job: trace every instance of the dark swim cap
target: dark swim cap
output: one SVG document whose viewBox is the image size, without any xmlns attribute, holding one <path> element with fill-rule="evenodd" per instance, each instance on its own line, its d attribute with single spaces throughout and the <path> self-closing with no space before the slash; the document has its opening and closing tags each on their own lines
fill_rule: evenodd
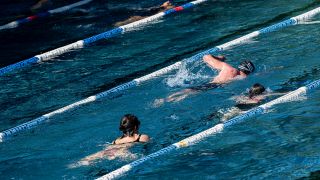
<svg viewBox="0 0 320 180">
<path fill-rule="evenodd" d="M 251 73 L 255 70 L 255 68 L 252 62 L 247 60 L 242 62 L 241 62 L 239 66 L 238 65 L 238 69 L 247 75 Z"/>
<path fill-rule="evenodd" d="M 266 90 L 264 86 L 258 83 L 256 83 L 250 88 L 249 93 L 249 97 L 251 98 L 255 96 L 260 95 Z"/>
</svg>

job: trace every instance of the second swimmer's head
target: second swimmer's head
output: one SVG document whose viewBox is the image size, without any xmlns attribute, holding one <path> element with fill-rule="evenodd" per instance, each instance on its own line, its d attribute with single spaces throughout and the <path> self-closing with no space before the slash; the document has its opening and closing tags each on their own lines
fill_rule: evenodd
<svg viewBox="0 0 320 180">
<path fill-rule="evenodd" d="M 260 95 L 265 91 L 265 87 L 262 85 L 258 83 L 256 83 L 250 88 L 249 93 L 249 97 L 251 98 L 255 96 Z"/>
</svg>

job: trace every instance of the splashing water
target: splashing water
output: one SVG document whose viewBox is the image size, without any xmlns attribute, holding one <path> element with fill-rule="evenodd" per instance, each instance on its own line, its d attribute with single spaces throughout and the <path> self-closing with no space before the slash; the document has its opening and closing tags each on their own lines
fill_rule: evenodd
<svg viewBox="0 0 320 180">
<path fill-rule="evenodd" d="M 182 87 L 186 87 L 192 84 L 195 84 L 201 82 L 209 81 L 210 77 L 211 79 L 213 77 L 207 74 L 209 73 L 204 71 L 206 71 L 206 66 L 200 61 L 195 62 L 197 63 L 193 63 L 193 65 L 189 68 L 187 67 L 187 63 L 183 63 L 178 71 L 175 75 L 171 75 L 163 81 L 170 87 L 174 87 L 178 86 Z"/>
</svg>

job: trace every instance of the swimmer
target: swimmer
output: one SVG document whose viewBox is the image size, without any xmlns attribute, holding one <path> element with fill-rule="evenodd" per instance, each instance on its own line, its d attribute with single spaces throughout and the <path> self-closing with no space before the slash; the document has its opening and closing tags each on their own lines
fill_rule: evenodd
<svg viewBox="0 0 320 180">
<path fill-rule="evenodd" d="M 128 147 L 129 148 L 135 143 L 139 142 L 144 143 L 149 142 L 150 139 L 148 135 L 144 134 L 140 134 L 138 130 L 139 130 L 140 122 L 137 117 L 131 114 L 127 114 L 125 115 L 124 115 L 120 122 L 119 130 L 123 132 L 122 136 L 114 140 L 111 145 L 107 145 L 105 149 L 101 151 L 94 154 L 88 156 L 82 159 L 76 163 L 69 165 L 69 168 L 73 168 L 86 165 L 90 165 L 93 161 L 100 159 L 105 159 L 112 160 L 116 158 L 125 159 L 134 159 L 137 157 L 136 156 L 128 151 Z"/>
<path fill-rule="evenodd" d="M 115 23 L 114 26 L 118 27 L 121 26 L 137 21 L 145 18 L 150 16 L 151 15 L 170 9 L 174 7 L 171 3 L 170 1 L 167 1 L 162 4 L 162 5 L 158 7 L 154 7 L 142 10 L 137 10 L 137 13 L 142 13 L 142 15 L 140 16 L 133 16 L 129 18 L 126 20 Z"/>
<path fill-rule="evenodd" d="M 245 95 L 235 96 L 230 99 L 234 100 L 237 104 L 233 107 L 228 109 L 227 112 L 220 111 L 223 115 L 221 119 L 222 123 L 223 122 L 237 115 L 245 113 L 245 112 L 254 107 L 262 103 L 267 97 L 272 96 L 276 96 L 286 94 L 284 93 L 277 93 L 269 91 L 267 91 L 265 87 L 259 83 L 255 83 L 249 90 L 247 95 Z"/>
<path fill-rule="evenodd" d="M 239 64 L 238 69 L 235 68 L 225 62 L 226 58 L 223 56 L 219 56 L 205 55 L 203 58 L 204 62 L 205 62 L 211 67 L 219 71 L 219 74 L 209 83 L 216 84 L 223 84 L 231 82 L 233 80 L 246 78 L 250 73 L 254 72 L 255 68 L 252 62 L 248 60 L 244 61 Z"/>
<path fill-rule="evenodd" d="M 139 131 L 140 122 L 137 117 L 131 114 L 126 114 L 122 119 L 120 122 L 120 125 L 119 130 L 123 132 L 123 135 L 115 140 L 114 139 L 113 144 L 121 144 L 137 142 L 142 142 L 144 143 L 149 141 L 149 136 L 144 134 L 139 134 L 138 129 Z"/>
<path fill-rule="evenodd" d="M 266 95 L 265 91 L 266 91 L 265 87 L 262 85 L 258 83 L 255 83 L 249 90 L 248 95 L 236 96 L 233 97 L 233 98 L 237 103 L 237 105 L 248 104 L 256 104 L 260 102 L 264 99 L 265 99 Z"/>
<path fill-rule="evenodd" d="M 165 102 L 176 102 L 184 99 L 190 95 L 192 94 L 196 94 L 197 92 L 211 89 L 219 87 L 224 84 L 226 84 L 234 80 L 246 78 L 250 73 L 254 72 L 255 68 L 252 62 L 248 60 L 241 62 L 237 69 L 225 62 L 226 58 L 223 56 L 204 55 L 206 56 L 203 56 L 203 61 L 207 63 L 208 66 L 215 69 L 219 71 L 219 74 L 215 77 L 214 77 L 212 81 L 203 85 L 192 87 L 175 93 L 171 95 L 164 99 L 159 99 L 155 100 L 154 105 L 155 107 L 159 107 L 161 105 Z"/>
<path fill-rule="evenodd" d="M 31 11 L 34 12 L 38 12 L 43 11 L 51 7 L 52 5 L 52 4 L 51 0 L 41 0 L 39 1 L 30 8 Z"/>
<path fill-rule="evenodd" d="M 287 93 L 279 93 L 275 92 L 267 91 L 264 86 L 258 83 L 255 83 L 249 90 L 248 95 L 243 96 L 236 96 L 232 97 L 237 103 L 237 105 L 236 106 L 243 110 L 244 110 L 246 105 L 247 106 L 250 107 L 245 109 L 249 109 L 252 108 L 249 106 L 253 104 L 253 105 L 261 103 L 261 101 L 265 100 L 265 99 L 270 96 L 274 96 L 283 95 Z"/>
</svg>

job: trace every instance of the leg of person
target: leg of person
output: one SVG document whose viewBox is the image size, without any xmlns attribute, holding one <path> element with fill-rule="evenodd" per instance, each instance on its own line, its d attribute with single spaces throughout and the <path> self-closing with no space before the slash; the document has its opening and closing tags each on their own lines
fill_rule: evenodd
<svg viewBox="0 0 320 180">
<path fill-rule="evenodd" d="M 196 91 L 192 89 L 184 89 L 184 90 L 177 92 L 171 95 L 166 98 L 166 102 L 177 102 L 182 100 L 189 96 L 189 95 L 194 94 L 197 92 L 198 91 Z"/>
<path fill-rule="evenodd" d="M 178 92 L 171 95 L 165 100 L 168 102 L 177 102 L 182 100 L 189 96 L 189 95 L 198 93 L 199 92 L 208 90 L 213 89 L 219 87 L 219 85 L 214 83 L 208 83 L 199 86 L 195 86 Z"/>
<path fill-rule="evenodd" d="M 153 104 L 154 107 L 158 107 L 162 106 L 165 102 L 176 102 L 180 101 L 184 99 L 188 96 L 193 93 L 191 89 L 185 89 L 180 91 L 179 91 L 170 95 L 166 98 L 156 99 L 155 100 Z"/>
</svg>

